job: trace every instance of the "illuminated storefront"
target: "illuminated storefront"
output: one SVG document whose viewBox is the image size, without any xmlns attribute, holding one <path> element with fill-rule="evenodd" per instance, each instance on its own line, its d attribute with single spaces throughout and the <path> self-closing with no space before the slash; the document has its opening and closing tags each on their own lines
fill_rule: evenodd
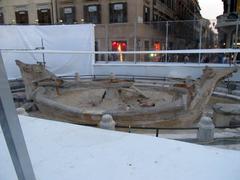
<svg viewBox="0 0 240 180">
<path fill-rule="evenodd" d="M 118 55 L 114 56 L 115 60 L 117 60 L 123 62 L 125 59 L 125 55 L 120 52 L 126 51 L 127 51 L 127 42 L 125 41 L 113 41 L 112 44 L 112 51 L 117 51 L 121 53 Z"/>
</svg>

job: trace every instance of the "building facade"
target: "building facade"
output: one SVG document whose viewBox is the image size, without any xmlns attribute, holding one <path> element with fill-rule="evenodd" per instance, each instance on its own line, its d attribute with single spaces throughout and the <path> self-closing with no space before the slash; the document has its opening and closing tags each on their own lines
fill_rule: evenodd
<svg viewBox="0 0 240 180">
<path fill-rule="evenodd" d="M 0 24 L 50 24 L 55 23 L 54 19 L 56 19 L 55 15 L 55 11 L 53 3 L 53 1 L 49 0 L 30 0 L 32 1 L 24 0 L 0 0 Z"/>
<path fill-rule="evenodd" d="M 240 0 L 222 0 L 224 5 L 223 14 L 217 17 L 217 28 L 219 32 L 219 41 L 220 47 L 225 48 L 235 48 L 240 47 L 239 36 L 239 27 L 238 27 L 240 23 L 239 21 L 240 9 Z"/>
<path fill-rule="evenodd" d="M 111 50 L 115 51 L 136 50 L 153 50 L 170 49 L 195 48 L 199 48 L 199 35 L 200 29 L 199 20 L 201 19 L 200 8 L 197 0 L 0 0 L 0 24 L 52 24 L 61 23 L 65 24 L 84 23 L 91 23 L 95 24 L 96 50 Z M 100 60 L 106 57 L 98 57 Z M 124 58 L 133 59 L 130 56 Z M 146 57 L 141 59 L 147 61 Z"/>
</svg>

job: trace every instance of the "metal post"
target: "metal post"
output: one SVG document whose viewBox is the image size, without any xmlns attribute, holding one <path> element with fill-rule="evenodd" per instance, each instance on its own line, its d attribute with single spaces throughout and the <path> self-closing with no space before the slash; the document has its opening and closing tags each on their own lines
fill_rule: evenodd
<svg viewBox="0 0 240 180">
<path fill-rule="evenodd" d="M 59 11 L 58 7 L 59 9 L 58 4 L 58 0 L 54 0 L 55 14 L 55 19 L 56 17 L 55 21 L 56 19 L 56 24 L 60 23 L 59 22 Z M 61 18 L 61 17 L 60 16 L 60 18 Z"/>
<path fill-rule="evenodd" d="M 45 58 L 45 54 L 44 53 L 42 54 L 43 62 L 44 68 L 46 64 Z M 41 45 L 42 45 L 41 49 L 44 50 L 45 49 L 44 45 L 43 38 L 41 38 Z"/>
<path fill-rule="evenodd" d="M 202 22 L 200 19 L 200 25 L 199 38 L 200 38 L 199 41 L 199 49 L 202 49 Z M 198 62 L 201 63 L 201 53 L 199 53 Z"/>
<path fill-rule="evenodd" d="M 128 128 L 128 133 L 131 133 L 131 125 L 129 125 Z"/>
<path fill-rule="evenodd" d="M 109 49 L 108 50 L 109 43 L 108 39 L 109 41 L 109 35 L 108 37 L 109 33 L 109 31 L 108 33 L 109 29 L 107 24 L 105 24 L 105 50 L 108 51 Z M 105 62 L 108 63 L 108 59 L 109 57 L 106 53 L 105 58 Z"/>
<path fill-rule="evenodd" d="M 135 27 L 134 32 L 134 51 L 138 50 L 137 49 L 137 32 L 138 18 L 138 7 L 137 3 L 138 5 L 138 0 L 135 0 L 136 7 L 135 16 L 136 17 L 134 27 L 135 25 L 134 29 Z M 134 62 L 136 65 L 137 61 L 136 57 L 137 57 L 135 53 L 134 54 Z M 141 55 L 138 56 L 139 60 L 140 62 L 141 60 Z"/>
<path fill-rule="evenodd" d="M 57 16 L 56 11 L 56 4 L 55 0 L 51 0 L 51 24 L 57 24 L 57 17 L 56 14 Z"/>
<path fill-rule="evenodd" d="M 137 22 L 135 22 L 134 25 L 134 52 L 137 50 Z M 134 59 L 134 63 L 136 63 L 136 53 L 134 53 Z"/>
<path fill-rule="evenodd" d="M 165 44 L 166 48 L 164 49 L 168 50 L 168 34 L 169 28 L 168 30 L 169 26 L 169 22 L 167 20 L 166 25 L 166 46 Z M 169 61 L 168 60 L 168 54 L 165 54 L 165 62 Z"/>
<path fill-rule="evenodd" d="M 3 60 L 1 54 L 1 50 L 0 53 L 0 107 L 0 122 L 1 126 L 8 148 L 17 176 L 19 180 L 34 180 L 36 179 L 34 174 L 33 169 L 28 153 L 24 138 L 19 121 L 18 117 L 17 116 L 15 107 L 8 82 L 6 72 L 4 67 Z"/>
<path fill-rule="evenodd" d="M 156 129 L 156 137 L 160 136 L 159 135 L 159 129 Z"/>
<path fill-rule="evenodd" d="M 236 32 L 235 37 L 236 35 L 235 40 L 235 46 L 233 47 L 237 48 L 238 38 L 239 24 L 239 19 L 237 19 L 236 30 Z"/>
<path fill-rule="evenodd" d="M 237 43 L 238 45 L 239 28 L 239 17 L 237 20 L 236 30 L 236 34 L 235 37 L 236 35 L 235 40 L 235 46 L 233 47 L 238 48 Z M 234 59 L 231 61 L 234 63 L 236 63 L 238 53 L 234 53 Z"/>
</svg>

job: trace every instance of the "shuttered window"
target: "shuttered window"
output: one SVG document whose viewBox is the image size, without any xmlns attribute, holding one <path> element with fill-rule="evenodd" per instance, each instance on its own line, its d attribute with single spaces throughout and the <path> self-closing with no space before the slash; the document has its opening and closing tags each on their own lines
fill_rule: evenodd
<svg viewBox="0 0 240 180">
<path fill-rule="evenodd" d="M 38 12 L 38 23 L 41 24 L 51 24 L 51 14 L 50 9 L 38 9 L 37 14 Z"/>
<path fill-rule="evenodd" d="M 109 7 L 109 11 L 110 23 L 123 23 L 127 22 L 127 3 L 110 3 Z"/>
<path fill-rule="evenodd" d="M 84 21 L 87 23 L 100 24 L 101 22 L 101 6 L 99 5 L 88 5 L 84 6 Z"/>
<path fill-rule="evenodd" d="M 16 19 L 16 23 L 19 24 L 28 24 L 29 23 L 28 12 L 29 11 L 23 11 L 25 10 L 21 11 L 16 11 L 15 13 Z"/>
<path fill-rule="evenodd" d="M 150 8 L 146 6 L 145 5 L 143 9 L 144 13 L 143 11 L 144 17 L 144 22 L 149 22 L 150 20 Z"/>
<path fill-rule="evenodd" d="M 75 13 L 75 7 L 64 7 L 60 9 L 60 15 L 62 20 L 64 24 L 74 24 L 72 23 L 76 22 Z"/>
</svg>

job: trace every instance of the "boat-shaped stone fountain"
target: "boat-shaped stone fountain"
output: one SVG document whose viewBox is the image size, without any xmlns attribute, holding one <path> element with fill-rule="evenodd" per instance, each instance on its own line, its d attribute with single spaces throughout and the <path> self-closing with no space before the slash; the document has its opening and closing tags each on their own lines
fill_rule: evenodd
<svg viewBox="0 0 240 180">
<path fill-rule="evenodd" d="M 203 74 L 198 80 L 192 81 L 179 82 L 175 83 L 170 86 L 163 86 L 155 82 L 153 83 L 144 81 L 142 82 L 136 82 L 132 80 L 121 79 L 117 78 L 112 75 L 107 78 L 95 79 L 82 79 L 76 76 L 75 80 L 67 80 L 58 77 L 49 71 L 41 64 L 26 64 L 18 60 L 16 62 L 20 69 L 25 86 L 26 95 L 29 100 L 33 100 L 42 113 L 52 118 L 79 124 L 97 125 L 104 114 L 109 114 L 113 116 L 117 126 L 136 127 L 150 127 L 161 128 L 165 127 L 172 128 L 191 127 L 198 122 L 218 82 L 237 71 L 236 66 L 218 70 L 207 67 L 203 70 Z"/>
</svg>

